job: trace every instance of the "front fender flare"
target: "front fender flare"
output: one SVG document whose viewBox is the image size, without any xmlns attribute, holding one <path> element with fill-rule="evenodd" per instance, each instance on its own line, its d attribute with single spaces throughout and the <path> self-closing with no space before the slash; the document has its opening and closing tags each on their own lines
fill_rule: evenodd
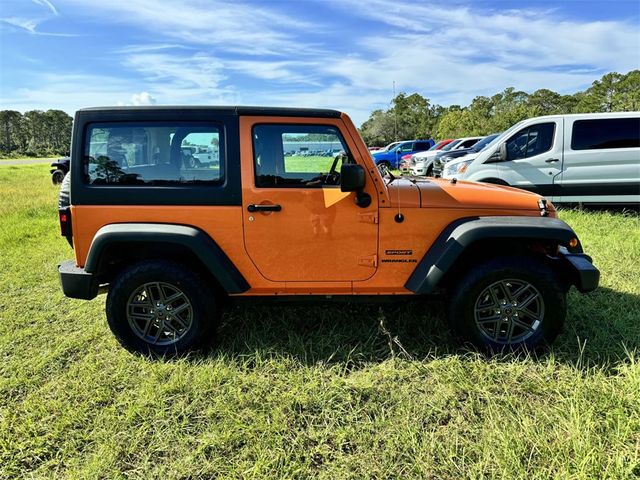
<svg viewBox="0 0 640 480">
<path fill-rule="evenodd" d="M 445 275 L 454 265 L 456 261 L 469 246 L 478 241 L 495 239 L 500 240 L 506 239 L 521 240 L 550 240 L 567 247 L 571 238 L 578 238 L 572 228 L 563 221 L 555 218 L 546 217 L 510 216 L 492 216 L 464 218 L 452 223 L 442 232 L 418 264 L 416 268 L 405 284 L 405 288 L 417 294 L 428 294 L 433 292 Z M 579 242 L 576 247 L 570 249 L 572 253 L 582 253 L 582 248 Z"/>
</svg>

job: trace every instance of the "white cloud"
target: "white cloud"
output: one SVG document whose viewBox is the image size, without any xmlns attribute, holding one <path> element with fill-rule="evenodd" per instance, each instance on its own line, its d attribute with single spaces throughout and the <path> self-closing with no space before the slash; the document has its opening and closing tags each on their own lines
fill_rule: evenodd
<svg viewBox="0 0 640 480">
<path fill-rule="evenodd" d="M 38 21 L 34 19 L 30 19 L 17 17 L 6 17 L 0 19 L 0 21 L 6 24 L 23 29 L 30 33 L 36 33 L 35 30 L 38 24 Z"/>
<path fill-rule="evenodd" d="M 52 13 L 57 16 L 58 12 L 54 5 L 48 0 L 32 0 L 33 2 L 34 3 L 38 5 L 43 6 L 48 9 Z"/>
<path fill-rule="evenodd" d="M 0 24 L 9 25 L 16 27 L 32 35 L 57 36 L 63 37 L 68 36 L 76 36 L 75 34 L 60 32 L 53 33 L 49 32 L 43 32 L 37 29 L 40 24 L 51 18 L 59 16 L 59 13 L 53 4 L 48 0 L 33 0 L 26 5 L 24 0 L 17 2 L 15 0 L 4 3 L 0 11 L 4 16 L 0 20 Z M 39 7 L 43 7 L 47 11 L 43 12 Z"/>
<path fill-rule="evenodd" d="M 222 62 L 215 57 L 200 52 L 189 56 L 181 56 L 170 53 L 137 53 L 126 56 L 123 61 L 123 65 L 132 70 L 144 75 L 146 80 L 152 82 L 164 82 L 169 81 L 174 87 L 187 89 L 195 88 L 212 90 L 218 88 L 221 81 L 225 79 Z"/>
<path fill-rule="evenodd" d="M 106 14 L 111 22 L 135 25 L 150 32 L 154 35 L 177 39 L 191 44 L 223 47 L 226 52 L 233 52 L 248 55 L 278 55 L 306 50 L 310 52 L 313 47 L 308 42 L 300 43 L 296 41 L 293 33 L 318 28 L 319 24 L 311 24 L 259 5 L 217 0 L 174 0 L 160 4 L 155 0 L 114 0 L 98 2 L 89 2 L 85 0 L 61 0 L 84 15 L 104 19 Z"/>
<path fill-rule="evenodd" d="M 351 114 L 357 123 L 364 121 L 373 109 L 387 107 L 391 98 L 393 81 L 397 91 L 417 92 L 440 104 L 466 104 L 477 95 L 492 95 L 511 85 L 527 92 L 546 87 L 566 94 L 585 88 L 607 71 L 625 72 L 640 65 L 640 33 L 635 25 L 622 21 L 587 21 L 562 17 L 556 10 L 500 10 L 454 4 L 411 2 L 404 0 L 343 0 L 307 2 L 308 11 L 301 14 L 284 2 L 228 3 L 221 0 L 175 0 L 160 4 L 155 0 L 112 0 L 108 2 L 90 2 L 86 0 L 56 0 L 63 14 L 53 17 L 58 11 L 48 0 L 33 0 L 26 3 L 39 11 L 45 9 L 51 23 L 60 22 L 67 13 L 81 17 L 89 35 L 122 23 L 132 35 L 91 61 L 91 76 L 56 73 L 27 72 L 24 83 L 9 92 L 5 87 L 3 103 L 28 108 L 48 108 L 54 100 L 59 108 L 73 110 L 81 106 L 111 104 L 130 97 L 131 92 L 152 92 L 148 99 L 136 98 L 136 103 L 156 98 L 162 103 L 205 104 L 265 104 L 338 108 Z M 3 22 L 38 35 L 38 16 L 19 11 L 6 14 Z M 353 32 L 343 29 L 346 22 L 353 22 Z M 314 9 L 323 10 L 323 15 L 314 16 Z"/>
<path fill-rule="evenodd" d="M 131 100 L 131 104 L 134 106 L 155 105 L 158 101 L 147 92 L 147 91 L 132 95 Z"/>
</svg>

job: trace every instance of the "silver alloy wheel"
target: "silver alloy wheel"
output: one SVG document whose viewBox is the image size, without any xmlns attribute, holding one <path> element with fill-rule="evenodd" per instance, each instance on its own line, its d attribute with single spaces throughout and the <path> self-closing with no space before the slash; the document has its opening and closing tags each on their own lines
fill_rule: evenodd
<svg viewBox="0 0 640 480">
<path fill-rule="evenodd" d="M 132 293 L 127 303 L 127 320 L 134 334 L 146 342 L 155 345 L 164 346 L 174 344 L 186 335 L 193 323 L 193 308 L 185 293 L 176 286 L 162 282 L 152 282 L 143 284 Z"/>
<path fill-rule="evenodd" d="M 475 302 L 474 315 L 476 325 L 484 336 L 496 343 L 508 345 L 524 341 L 536 332 L 543 320 L 545 311 L 543 298 L 539 291 L 532 285 L 525 281 L 514 279 L 506 279 L 495 282 L 483 290 Z"/>
</svg>

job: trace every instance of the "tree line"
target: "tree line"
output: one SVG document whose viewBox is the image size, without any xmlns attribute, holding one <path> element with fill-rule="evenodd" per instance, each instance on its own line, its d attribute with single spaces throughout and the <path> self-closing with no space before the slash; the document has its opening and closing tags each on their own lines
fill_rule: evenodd
<svg viewBox="0 0 640 480">
<path fill-rule="evenodd" d="M 72 117 L 62 110 L 34 110 L 23 113 L 11 110 L 1 110 L 0 115 L 0 157 L 31 157 L 68 155 L 70 148 L 72 125 Z"/>
<path fill-rule="evenodd" d="M 530 94 L 510 87 L 490 97 L 478 96 L 467 106 L 453 105 L 446 107 L 431 103 L 429 99 L 417 93 L 410 94 L 400 93 L 392 101 L 389 109 L 373 111 L 368 120 L 363 123 L 360 129 L 366 144 L 383 146 L 395 140 L 419 138 L 453 138 L 462 136 L 483 135 L 503 131 L 518 121 L 535 116 L 554 114 L 623 111 L 640 111 L 640 70 L 633 70 L 626 74 L 608 73 L 585 90 L 571 95 L 562 95 L 547 89 L 540 89 Z M 27 156 L 31 157 L 65 155 L 69 153 L 73 118 L 61 110 L 34 110 L 23 113 L 11 110 L 1 110 L 0 115 L 0 157 L 12 157 Z"/>
<path fill-rule="evenodd" d="M 597 80 L 586 90 L 570 95 L 562 95 L 547 89 L 540 89 L 530 94 L 510 87 L 490 97 L 478 96 L 467 106 L 454 105 L 446 107 L 431 103 L 428 99 L 417 93 L 409 95 L 401 93 L 392 100 L 390 108 L 386 110 L 375 110 L 361 126 L 360 131 L 367 145 L 383 146 L 396 140 L 427 138 L 434 138 L 438 139 L 485 135 L 502 131 L 521 120 L 535 116 L 557 114 L 626 111 L 640 111 L 640 70 L 633 70 L 626 74 L 609 73 Z"/>
</svg>

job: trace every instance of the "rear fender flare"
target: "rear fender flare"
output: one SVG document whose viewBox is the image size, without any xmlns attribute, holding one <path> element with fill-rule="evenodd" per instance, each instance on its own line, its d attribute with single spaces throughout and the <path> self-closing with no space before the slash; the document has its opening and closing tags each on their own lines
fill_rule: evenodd
<svg viewBox="0 0 640 480">
<path fill-rule="evenodd" d="M 106 249 L 118 244 L 148 244 L 159 243 L 179 246 L 186 248 L 197 257 L 219 283 L 222 288 L 229 294 L 242 293 L 249 289 L 249 285 L 242 275 L 224 252 L 210 236 L 201 230 L 190 226 L 170 224 L 128 223 L 106 225 L 98 230 L 91 244 L 84 267 L 85 271 L 94 274 L 100 274 L 101 262 Z"/>
</svg>

